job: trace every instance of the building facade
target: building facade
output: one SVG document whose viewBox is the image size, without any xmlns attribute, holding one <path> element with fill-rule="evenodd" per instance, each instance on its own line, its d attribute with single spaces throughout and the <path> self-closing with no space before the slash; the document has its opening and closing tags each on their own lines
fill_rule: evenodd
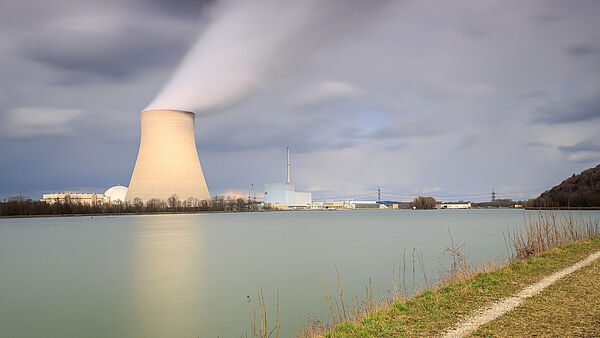
<svg viewBox="0 0 600 338">
<path fill-rule="evenodd" d="M 440 203 L 442 204 L 437 204 L 435 208 L 438 209 L 470 209 L 471 207 L 471 203 Z"/>
<path fill-rule="evenodd" d="M 286 205 L 291 207 L 296 206 L 308 206 L 312 201 L 312 193 L 308 192 L 296 192 L 293 183 L 277 182 L 275 183 L 265 183 L 264 188 L 264 203 L 269 204 Z"/>
<path fill-rule="evenodd" d="M 54 193 L 50 194 L 42 194 L 42 201 L 49 203 L 57 203 L 55 202 L 64 203 L 75 203 L 91 205 L 102 205 L 105 201 L 105 197 L 103 194 L 91 193 Z"/>
</svg>

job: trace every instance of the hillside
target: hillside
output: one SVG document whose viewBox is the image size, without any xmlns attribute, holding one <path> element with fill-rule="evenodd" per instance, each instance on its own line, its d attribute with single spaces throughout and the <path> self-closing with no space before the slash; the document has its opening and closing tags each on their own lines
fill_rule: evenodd
<svg viewBox="0 0 600 338">
<path fill-rule="evenodd" d="M 558 185 L 544 192 L 534 201 L 537 206 L 541 206 L 564 207 L 568 206 L 573 207 L 600 207 L 600 165 L 595 167 L 585 170 L 579 174 L 571 176 L 563 181 Z"/>
</svg>

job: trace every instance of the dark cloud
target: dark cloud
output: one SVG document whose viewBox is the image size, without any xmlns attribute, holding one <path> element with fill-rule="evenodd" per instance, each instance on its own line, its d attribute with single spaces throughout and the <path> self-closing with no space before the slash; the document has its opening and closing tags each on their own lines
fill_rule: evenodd
<svg viewBox="0 0 600 338">
<path fill-rule="evenodd" d="M 461 0 L 457 2 L 388 1 L 384 11 L 371 10 L 364 16 L 367 2 L 339 1 L 355 20 L 342 13 L 307 13 L 318 16 L 321 24 L 302 29 L 266 60 L 270 81 L 261 81 L 239 100 L 211 109 L 209 116 L 197 116 L 197 145 L 211 192 L 239 189 L 284 177 L 285 145 L 292 145 L 295 184 L 325 191 L 360 191 L 377 183 L 387 190 L 407 194 L 435 186 L 445 191 L 487 191 L 493 187 L 522 192 L 554 184 L 571 172 L 580 171 L 598 157 L 599 98 L 597 33 L 600 29 L 598 1 L 531 0 L 525 5 L 520 0 Z M 0 145 L 0 188 L 0 198 L 24 189 L 37 199 L 40 192 L 78 189 L 101 191 L 114 184 L 128 184 L 139 143 L 139 113 L 168 81 L 189 46 L 214 27 L 213 1 L 118 0 L 24 0 L 5 3 L 0 14 L 0 128 L 14 127 L 13 134 L 4 133 Z M 220 38 L 213 41 L 225 50 L 248 58 L 252 42 Z M 201 71 L 197 77 L 209 85 L 227 73 L 218 67 L 224 53 L 216 53 L 207 66 L 214 78 Z M 17 114 L 33 117 L 32 108 L 46 107 L 56 121 L 47 125 L 37 118 L 30 120 Z M 321 87 L 309 96 L 313 84 L 342 82 L 354 85 L 360 92 L 337 87 Z M 268 26 L 255 41 L 280 29 Z M 82 112 L 75 118 L 58 118 L 68 111 Z M 302 94 L 310 105 L 291 104 Z M 211 97 L 205 90 L 191 92 L 201 98 Z M 519 163 L 519 171 L 507 170 L 507 163 Z M 233 27 L 252 26 L 233 19 Z M 247 6 L 265 15 L 258 6 Z M 245 1 L 225 0 L 234 5 Z"/>
<path fill-rule="evenodd" d="M 598 48 L 591 44 L 577 44 L 567 47 L 567 49 L 566 49 L 568 53 L 569 54 L 576 57 L 584 57 L 600 53 L 600 51 Z"/>
<path fill-rule="evenodd" d="M 218 116 L 198 117 L 197 123 L 201 125 L 197 138 L 199 151 L 216 152 L 262 151 L 275 148 L 279 148 L 283 145 L 293 146 L 296 152 L 307 152 L 328 149 L 341 149 L 354 146 L 360 142 L 360 133 L 358 129 L 350 125 L 336 125 L 335 118 L 325 117 L 315 117 L 307 119 L 300 115 L 292 113 L 280 113 L 278 119 L 274 119 L 271 111 L 248 114 L 242 111 L 229 112 L 228 116 Z"/>
<path fill-rule="evenodd" d="M 151 9 L 159 12 L 160 13 L 171 15 L 180 18 L 196 20 L 200 17 L 202 13 L 208 9 L 218 1 L 216 0 L 142 0 L 150 5 Z"/>
<path fill-rule="evenodd" d="M 550 124 L 554 124 L 578 122 L 588 121 L 600 118 L 600 95 L 589 98 L 569 98 L 561 100 L 552 100 L 538 107 L 535 111 L 535 115 L 534 122 Z"/>
<path fill-rule="evenodd" d="M 556 22 L 560 20 L 560 18 L 558 15 L 552 14 L 540 14 L 532 16 L 532 20 L 541 22 L 550 23 Z"/>
<path fill-rule="evenodd" d="M 597 137 L 593 139 L 583 141 L 570 146 L 559 146 L 558 149 L 562 151 L 570 153 L 579 152 L 600 152 L 600 135 L 597 135 Z"/>
<path fill-rule="evenodd" d="M 74 85 L 102 80 L 119 81 L 129 80 L 143 70 L 166 67 L 174 67 L 186 51 L 190 39 L 139 27 L 125 27 L 108 33 L 84 32 L 72 32 L 68 34 L 50 34 L 30 40 L 21 52 L 24 57 L 61 71 L 59 80 L 60 84 Z"/>
</svg>

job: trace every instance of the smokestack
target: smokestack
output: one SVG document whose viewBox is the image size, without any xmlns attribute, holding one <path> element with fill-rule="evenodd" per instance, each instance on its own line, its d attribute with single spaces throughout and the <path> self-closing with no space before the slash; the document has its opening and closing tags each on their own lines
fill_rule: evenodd
<svg viewBox="0 0 600 338">
<path fill-rule="evenodd" d="M 202 200 L 211 199 L 205 180 L 197 152 L 194 127 L 195 116 L 193 112 L 177 110 L 147 110 L 141 112 L 141 137 L 138 155 L 125 200 L 130 201 L 136 198 L 146 201 L 155 198 L 166 200 L 173 195 L 177 195 L 181 201 L 193 197 Z"/>
<path fill-rule="evenodd" d="M 288 147 L 286 147 L 287 155 L 287 182 L 288 184 L 292 183 L 290 181 L 290 148 Z"/>
</svg>

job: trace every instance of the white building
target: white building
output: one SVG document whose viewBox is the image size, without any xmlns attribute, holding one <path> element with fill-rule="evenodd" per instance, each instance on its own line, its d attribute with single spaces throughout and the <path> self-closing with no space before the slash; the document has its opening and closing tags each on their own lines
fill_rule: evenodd
<svg viewBox="0 0 600 338">
<path fill-rule="evenodd" d="M 388 209 L 388 208 L 385 204 L 379 203 L 376 201 L 345 201 L 344 204 L 344 209 Z"/>
<path fill-rule="evenodd" d="M 293 184 L 286 183 L 280 182 L 275 183 L 264 183 L 264 204 L 280 204 L 291 205 L 295 204 L 295 188 Z"/>
<path fill-rule="evenodd" d="M 118 185 L 110 188 L 105 191 L 104 194 L 105 199 L 104 202 L 107 203 L 115 203 L 124 202 L 127 194 L 128 188 L 123 186 Z"/>
<path fill-rule="evenodd" d="M 99 205 L 104 203 L 104 195 L 95 193 L 73 193 L 67 192 L 63 193 L 42 194 L 42 201 L 49 203 L 53 203 L 57 202 L 64 203 L 78 203 L 92 205 Z"/>
<path fill-rule="evenodd" d="M 442 203 L 436 205 L 436 209 L 470 209 L 471 207 L 471 203 Z"/>
<path fill-rule="evenodd" d="M 296 207 L 308 207 L 312 202 L 312 193 L 308 192 L 296 192 L 294 186 L 290 181 L 290 172 L 289 149 L 287 147 L 287 182 L 265 183 L 264 186 L 264 204 L 281 205 L 286 205 L 291 208 Z"/>
</svg>

